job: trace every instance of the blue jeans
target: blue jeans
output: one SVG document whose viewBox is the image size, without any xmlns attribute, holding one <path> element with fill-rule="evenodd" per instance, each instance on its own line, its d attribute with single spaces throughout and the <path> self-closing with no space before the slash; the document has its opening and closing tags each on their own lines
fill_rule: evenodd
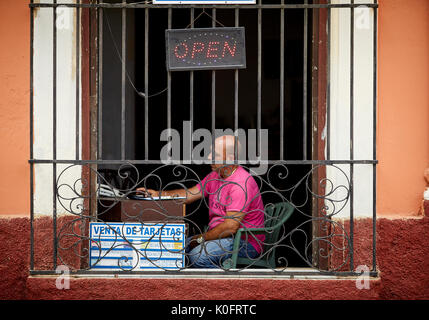
<svg viewBox="0 0 429 320">
<path fill-rule="evenodd" d="M 195 268 L 221 268 L 224 261 L 230 258 L 231 259 L 234 239 L 231 237 L 214 240 L 206 241 L 202 244 L 197 246 L 191 250 L 189 250 L 189 244 L 191 237 L 186 238 L 186 252 L 188 259 L 188 267 Z M 239 245 L 239 250 L 238 257 L 254 258 L 258 257 L 259 254 L 254 247 L 242 238 Z"/>
</svg>

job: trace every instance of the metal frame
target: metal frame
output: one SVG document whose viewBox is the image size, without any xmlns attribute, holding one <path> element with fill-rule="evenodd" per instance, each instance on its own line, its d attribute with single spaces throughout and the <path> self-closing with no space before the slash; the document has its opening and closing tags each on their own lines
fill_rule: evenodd
<svg viewBox="0 0 429 320">
<path fill-rule="evenodd" d="M 307 102 L 307 63 L 304 63 L 303 109 L 304 119 L 304 160 L 284 160 L 283 133 L 280 140 L 280 160 L 264 161 L 273 165 L 301 165 L 326 166 L 344 164 L 350 164 L 350 242 L 351 248 L 350 269 L 354 270 L 353 249 L 354 214 L 353 209 L 353 185 L 354 165 L 364 164 L 373 166 L 373 243 L 371 276 L 377 276 L 376 259 L 376 169 L 377 162 L 376 144 L 377 56 L 377 3 L 356 3 L 352 0 L 350 4 L 313 4 L 305 0 L 303 4 L 284 4 L 284 0 L 279 4 L 262 4 L 261 0 L 256 5 L 186 5 L 161 5 L 123 2 L 114 4 L 102 3 L 83 3 L 78 0 L 73 4 L 64 4 L 54 0 L 53 3 L 36 3 L 30 1 L 30 91 L 30 200 L 31 221 L 30 274 L 53 274 L 54 270 L 34 270 L 34 187 L 34 164 L 52 164 L 53 176 L 52 186 L 53 190 L 53 265 L 55 270 L 57 264 L 57 215 L 56 200 L 58 195 L 57 182 L 57 164 L 64 164 L 88 166 L 100 164 L 162 164 L 162 161 L 149 159 L 148 146 L 149 66 L 149 9 L 168 9 L 168 28 L 172 26 L 172 9 L 187 8 L 191 13 L 191 27 L 194 28 L 194 9 L 212 9 L 212 17 L 216 20 L 216 8 L 235 10 L 235 27 L 239 26 L 239 10 L 258 9 L 258 45 L 257 128 L 260 133 L 262 108 L 261 97 L 261 71 L 262 9 L 278 9 L 281 19 L 280 30 L 280 95 L 281 133 L 284 132 L 283 116 L 284 112 L 284 18 L 284 10 L 304 10 L 304 47 L 304 61 L 307 62 L 308 10 L 329 9 L 328 28 L 330 32 L 330 9 L 341 8 L 351 11 L 350 45 L 351 49 L 350 66 L 350 138 L 353 142 L 353 129 L 354 59 L 353 55 L 354 41 L 354 7 L 363 6 L 374 9 L 374 35 L 373 114 L 373 159 L 365 160 L 354 160 L 353 143 L 350 148 L 350 160 L 330 160 L 329 138 L 327 144 L 327 160 L 308 160 L 306 152 L 307 146 L 306 142 L 307 126 L 306 118 Z M 56 7 L 64 7 L 75 8 L 77 13 L 76 26 L 78 40 L 80 36 L 80 13 L 86 9 L 96 9 L 99 17 L 98 34 L 98 73 L 97 80 L 98 100 L 98 134 L 102 133 L 101 118 L 103 110 L 102 94 L 103 50 L 102 31 L 103 11 L 107 9 L 122 9 L 122 57 L 126 56 L 126 27 L 127 9 L 145 9 L 145 72 L 144 76 L 145 82 L 144 105 L 145 109 L 145 160 L 127 160 L 125 156 L 125 111 L 126 59 L 122 59 L 121 132 L 121 160 L 104 160 L 100 157 L 102 139 L 98 137 L 98 156 L 96 160 L 83 158 L 79 151 L 80 138 L 79 134 L 80 64 L 80 55 L 76 54 L 76 115 L 76 159 L 62 160 L 57 159 L 57 128 L 56 124 L 57 100 L 56 76 L 57 72 L 57 49 Z M 33 95 L 34 13 L 35 9 L 51 8 L 53 13 L 53 93 L 53 158 L 48 160 L 34 159 L 33 146 L 34 131 L 33 118 L 34 104 Z M 234 130 L 238 129 L 238 98 L 239 75 L 237 69 L 234 74 Z M 212 134 L 215 129 L 215 118 L 216 102 L 215 98 L 216 78 L 216 71 L 212 71 Z M 171 73 L 168 71 L 167 104 L 167 126 L 171 129 Z M 193 88 L 194 84 L 194 72 L 190 71 L 190 119 L 192 124 L 194 114 Z M 322 275 L 357 275 L 354 271 L 343 272 L 319 270 L 315 273 Z M 294 276 L 298 273 L 285 271 L 273 274 L 278 275 Z M 79 270 L 71 274 L 97 274 L 92 271 Z M 219 275 L 237 274 L 231 271 L 223 271 L 218 273 L 209 273 Z M 247 273 L 243 270 L 239 275 L 257 275 L 254 271 Z M 80 41 L 76 41 L 76 53 L 81 51 Z M 327 87 L 329 96 L 329 58 L 328 60 L 328 80 Z M 327 117 L 330 118 L 330 107 L 328 103 L 327 108 Z M 261 145 L 260 134 L 258 134 L 258 149 Z M 193 271 L 195 275 L 208 273 Z M 117 272 L 102 272 L 103 275 Z M 329 57 L 330 43 L 328 43 L 328 59 Z M 144 272 L 145 275 L 158 273 Z M 214 19 L 212 27 L 217 27 Z M 267 275 L 262 270 L 260 275 Z M 175 273 L 169 270 L 166 274 Z M 120 274 L 128 274 L 125 270 Z M 138 270 L 131 274 L 139 274 Z M 313 271 L 308 274 L 314 275 Z"/>
</svg>

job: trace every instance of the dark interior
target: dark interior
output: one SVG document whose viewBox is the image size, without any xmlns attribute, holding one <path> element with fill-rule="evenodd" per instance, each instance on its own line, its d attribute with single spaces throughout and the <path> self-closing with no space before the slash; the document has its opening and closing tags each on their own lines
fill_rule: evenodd
<svg viewBox="0 0 429 320">
<path fill-rule="evenodd" d="M 284 100 L 284 160 L 303 160 L 303 23 L 303 10 L 285 10 Z M 145 83 L 144 47 L 145 9 L 136 9 L 127 11 L 127 64 L 126 159 L 145 160 L 144 99 L 135 91 L 144 91 Z M 110 9 L 105 14 L 108 20 L 104 24 L 103 117 L 103 159 L 120 159 L 121 62 L 118 53 L 121 49 L 121 10 Z M 278 9 L 264 9 L 262 16 L 262 127 L 269 130 L 269 160 L 280 160 L 280 109 L 279 104 L 280 76 L 280 13 Z M 167 92 L 163 91 L 167 86 L 167 75 L 165 59 L 165 30 L 167 26 L 168 9 L 151 9 L 149 23 L 149 95 L 157 94 L 149 99 L 149 160 L 160 160 L 160 151 L 166 142 L 160 140 L 160 134 L 167 126 Z M 238 126 L 246 131 L 257 127 L 257 9 L 241 9 L 239 19 L 239 25 L 245 27 L 247 68 L 239 70 L 239 113 Z M 216 129 L 234 128 L 234 70 L 217 70 L 216 75 Z M 285 227 L 288 232 L 298 227 L 304 231 L 295 234 L 294 242 L 301 255 L 311 255 L 311 248 L 305 248 L 311 240 L 311 200 L 306 193 L 306 184 L 301 184 L 294 193 L 294 199 L 306 215 L 296 211 Z M 172 127 L 182 134 L 183 121 L 190 120 L 189 71 L 171 72 L 171 97 Z M 212 71 L 194 71 L 194 129 L 203 128 L 211 130 L 211 105 Z M 278 188 L 290 188 L 306 175 L 311 167 L 304 165 L 288 165 L 288 179 L 278 179 Z M 190 24 L 190 9 L 173 9 L 172 28 L 185 29 Z M 216 9 L 217 27 L 234 27 L 234 10 Z M 280 247 L 277 251 L 279 257 L 286 256 L 289 266 L 307 266 L 293 250 Z M 213 20 L 205 13 L 195 23 L 195 27 L 201 28 L 212 27 Z M 189 165 L 201 179 L 211 171 L 209 165 Z M 207 222 L 207 215 L 202 209 L 191 217 L 202 229 Z M 160 165 L 138 165 L 140 177 L 143 177 Z M 175 179 L 170 173 L 160 174 L 163 186 Z M 161 187 L 158 180 L 153 179 L 152 190 Z M 274 201 L 268 194 L 263 200 L 267 203 Z M 199 15 L 202 9 L 195 9 L 195 18 Z M 117 169 L 117 166 L 107 166 L 103 169 Z M 303 1 L 285 1 L 298 4 Z M 190 205 L 188 211 L 196 209 Z M 279 267 L 285 261 L 279 260 Z M 311 139 L 306 144 L 311 147 Z M 289 237 L 284 244 L 289 245 Z"/>
</svg>

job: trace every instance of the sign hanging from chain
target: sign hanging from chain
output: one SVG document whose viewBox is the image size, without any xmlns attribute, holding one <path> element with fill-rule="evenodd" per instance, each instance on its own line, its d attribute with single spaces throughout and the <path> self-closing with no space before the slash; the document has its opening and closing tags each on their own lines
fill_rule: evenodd
<svg viewBox="0 0 429 320">
<path fill-rule="evenodd" d="M 171 71 L 190 70 L 240 69 L 246 68 L 245 39 L 245 34 L 244 27 L 226 27 L 222 28 L 205 28 L 183 29 L 170 29 L 166 30 L 166 60 L 167 70 Z"/>
</svg>

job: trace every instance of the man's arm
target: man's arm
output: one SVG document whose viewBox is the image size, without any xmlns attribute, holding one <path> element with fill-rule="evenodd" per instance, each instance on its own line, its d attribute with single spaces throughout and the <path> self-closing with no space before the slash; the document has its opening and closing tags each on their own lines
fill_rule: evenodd
<svg viewBox="0 0 429 320">
<path fill-rule="evenodd" d="M 223 222 L 218 225 L 212 229 L 204 233 L 193 236 L 192 240 L 190 244 L 193 249 L 197 244 L 196 239 L 202 236 L 205 241 L 213 240 L 230 237 L 234 235 L 238 230 L 240 228 L 241 222 L 245 214 L 241 212 L 227 211 Z"/>
<path fill-rule="evenodd" d="M 151 189 L 142 188 L 138 188 L 137 191 L 140 191 L 147 194 L 152 197 L 163 196 L 179 197 L 183 197 L 187 199 L 183 203 L 187 204 L 191 203 L 202 198 L 202 194 L 196 184 L 195 186 L 188 189 L 183 189 L 167 190 L 159 191 Z"/>
</svg>

